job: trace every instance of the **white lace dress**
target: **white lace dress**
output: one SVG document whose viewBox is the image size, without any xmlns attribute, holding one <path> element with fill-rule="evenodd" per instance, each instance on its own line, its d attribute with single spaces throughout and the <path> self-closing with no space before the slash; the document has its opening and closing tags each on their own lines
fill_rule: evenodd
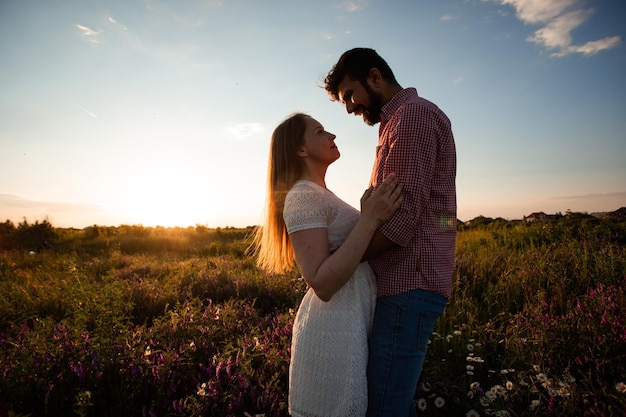
<svg viewBox="0 0 626 417">
<path fill-rule="evenodd" d="M 366 372 L 368 353 L 368 338 L 374 311 L 376 296 L 375 275 L 366 262 L 360 264 L 353 275 L 343 288 L 335 294 L 329 302 L 322 302 L 309 287 L 298 310 L 294 324 L 291 349 L 291 360 L 289 374 L 289 414 L 294 417 L 365 417 L 367 406 L 367 385 Z M 310 181 L 298 181 L 286 196 L 284 217 L 289 233 L 312 228 L 328 228 L 330 251 L 336 250 L 346 238 L 361 213 L 325 189 Z"/>
</svg>

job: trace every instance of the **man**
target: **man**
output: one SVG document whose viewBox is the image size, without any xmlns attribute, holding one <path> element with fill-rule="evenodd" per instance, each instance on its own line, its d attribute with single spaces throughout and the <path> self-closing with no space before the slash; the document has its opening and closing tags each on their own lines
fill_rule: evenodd
<svg viewBox="0 0 626 417">
<path fill-rule="evenodd" d="M 343 103 L 348 113 L 362 116 L 367 125 L 379 124 L 379 140 L 370 184 L 376 188 L 388 174 L 394 173 L 403 187 L 404 201 L 393 217 L 380 227 L 372 239 L 366 256 L 377 276 L 378 294 L 370 344 L 368 371 L 368 417 L 416 416 L 413 398 L 423 365 L 429 338 L 451 295 L 456 237 L 456 149 L 449 119 L 436 105 L 418 96 L 414 88 L 402 89 L 388 65 L 373 49 L 355 48 L 344 53 L 325 78 L 325 87 L 332 100 Z"/>
</svg>

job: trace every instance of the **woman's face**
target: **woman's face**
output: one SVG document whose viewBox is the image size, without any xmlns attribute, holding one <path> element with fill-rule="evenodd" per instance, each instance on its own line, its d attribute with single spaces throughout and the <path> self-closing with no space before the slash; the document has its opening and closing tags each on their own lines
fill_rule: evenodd
<svg viewBox="0 0 626 417">
<path fill-rule="evenodd" d="M 334 142 L 336 135 L 329 132 L 325 131 L 323 126 L 316 120 L 310 117 L 306 118 L 306 127 L 304 137 L 304 143 L 301 149 L 300 155 L 306 157 L 313 159 L 314 161 L 329 165 L 340 157 L 340 154 L 338 149 Z"/>
</svg>

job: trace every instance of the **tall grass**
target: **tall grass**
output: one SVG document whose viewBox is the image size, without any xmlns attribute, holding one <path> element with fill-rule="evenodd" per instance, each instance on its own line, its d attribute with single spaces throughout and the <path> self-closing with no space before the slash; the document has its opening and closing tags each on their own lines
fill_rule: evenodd
<svg viewBox="0 0 626 417">
<path fill-rule="evenodd" d="M 0 366 L 0 415 L 78 416 L 286 416 L 287 383 L 292 322 L 305 287 L 296 272 L 286 275 L 268 275 L 259 271 L 245 252 L 250 229 L 172 229 L 125 226 L 117 228 L 92 227 L 81 231 L 36 226 L 46 234 L 46 251 L 30 251 L 38 236 L 22 223 L 21 229 L 6 227 L 0 230 Z M 626 261 L 626 223 L 618 220 L 601 220 L 569 214 L 557 222 L 543 223 L 499 222 L 459 227 L 454 294 L 432 337 L 424 370 L 415 399 L 423 415 L 598 416 L 626 415 L 625 363 L 626 329 L 624 325 Z"/>
<path fill-rule="evenodd" d="M 558 222 L 531 224 L 513 222 L 461 231 L 458 236 L 454 294 L 434 334 L 416 399 L 424 415 L 497 415 L 506 416 L 547 415 L 570 416 L 626 416 L 626 396 L 624 389 L 626 354 L 626 328 L 623 316 L 626 306 L 624 289 L 626 273 L 625 232 L 624 223 L 569 215 Z"/>
</svg>

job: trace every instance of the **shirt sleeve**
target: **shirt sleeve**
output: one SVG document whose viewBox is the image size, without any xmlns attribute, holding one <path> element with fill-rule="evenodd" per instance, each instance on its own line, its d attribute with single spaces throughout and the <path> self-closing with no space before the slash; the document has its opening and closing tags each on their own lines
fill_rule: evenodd
<svg viewBox="0 0 626 417">
<path fill-rule="evenodd" d="M 283 214 L 283 218 L 285 222 L 288 234 L 303 230 L 315 228 L 328 228 L 328 206 L 320 193 L 308 186 L 300 184 L 296 184 L 287 194 Z"/>
<path fill-rule="evenodd" d="M 426 107 L 415 104 L 411 104 L 404 107 L 394 115 L 394 120 L 390 120 L 389 124 L 391 128 L 387 143 L 381 145 L 389 148 L 385 150 L 386 155 L 382 165 L 383 178 L 394 172 L 403 187 L 404 200 L 399 210 L 385 223 L 379 229 L 387 238 L 401 246 L 407 246 L 417 231 L 417 227 L 424 212 L 434 180 L 437 150 L 436 125 L 433 113 Z"/>
</svg>

